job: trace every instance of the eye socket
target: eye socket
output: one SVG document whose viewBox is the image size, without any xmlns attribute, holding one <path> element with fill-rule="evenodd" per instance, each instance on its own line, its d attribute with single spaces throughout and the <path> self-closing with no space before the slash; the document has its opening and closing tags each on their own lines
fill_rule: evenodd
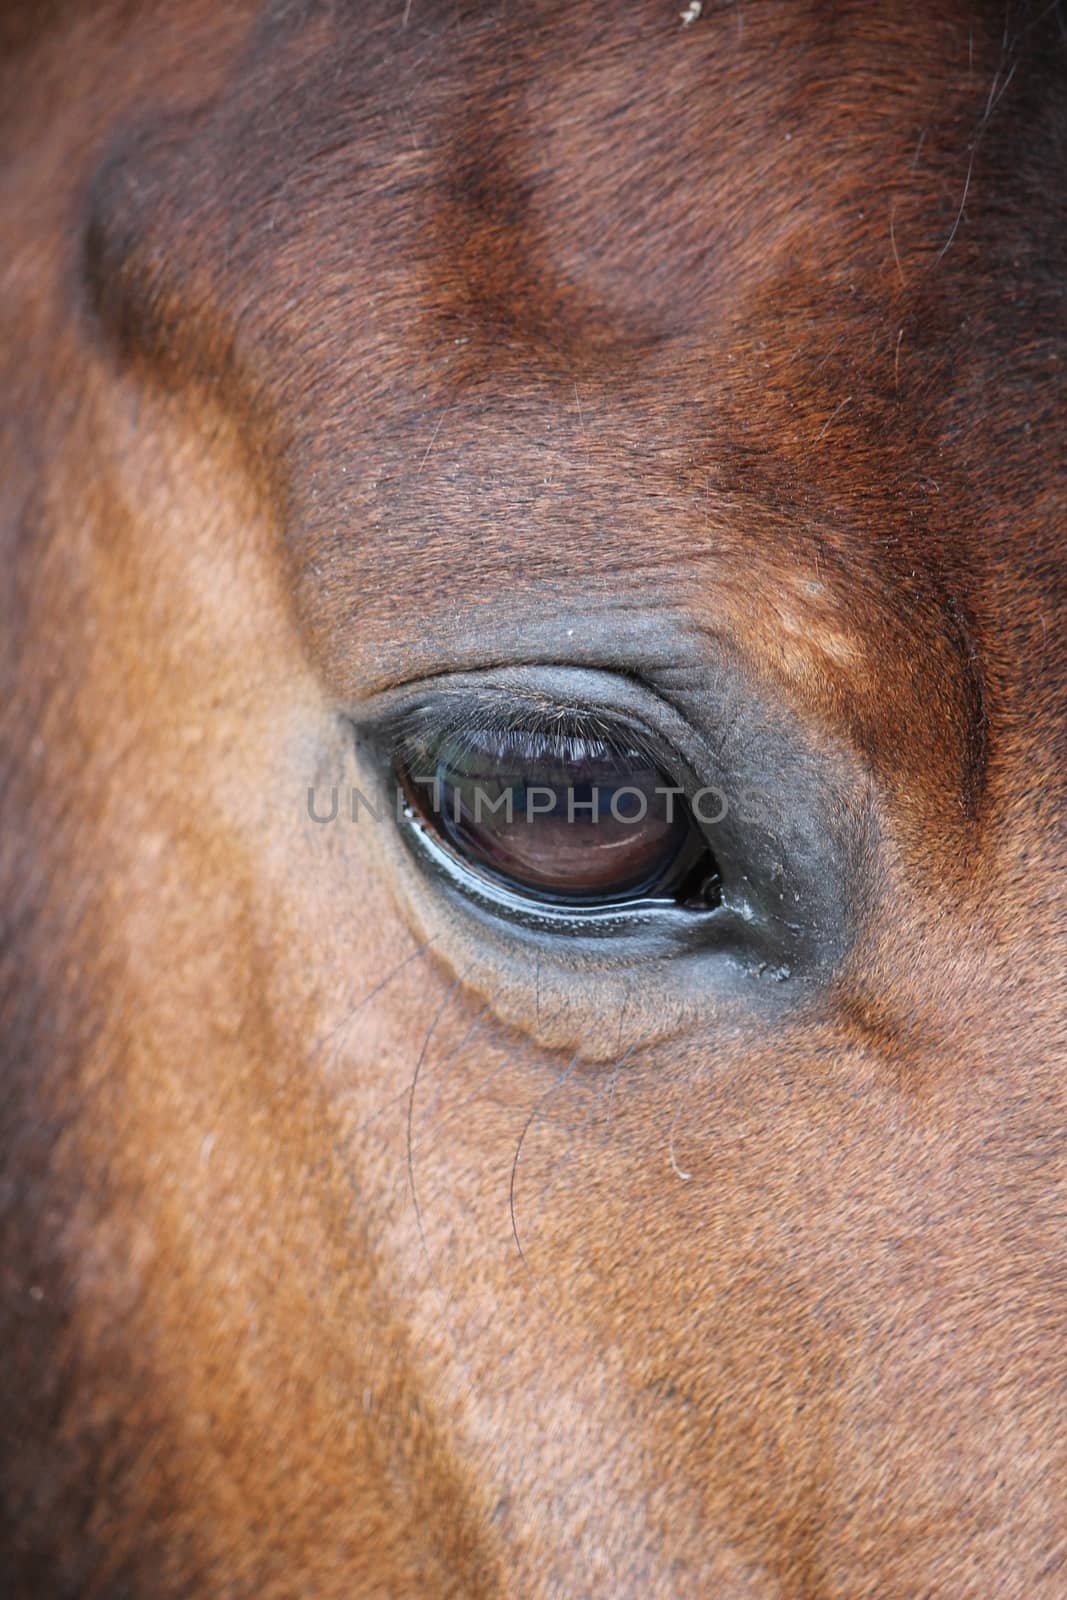
<svg viewBox="0 0 1067 1600">
<path fill-rule="evenodd" d="M 448 847 L 450 853 L 479 875 L 533 900 L 577 907 L 657 900 L 704 911 L 720 903 L 719 867 L 679 787 L 627 727 L 584 729 L 574 715 L 545 727 L 458 727 L 412 743 L 396 760 L 396 777 L 411 810 Z"/>
</svg>

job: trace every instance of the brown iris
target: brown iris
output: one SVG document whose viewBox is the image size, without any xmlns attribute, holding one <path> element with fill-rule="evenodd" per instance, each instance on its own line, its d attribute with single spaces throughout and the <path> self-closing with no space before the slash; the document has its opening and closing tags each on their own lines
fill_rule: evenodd
<svg viewBox="0 0 1067 1600">
<path fill-rule="evenodd" d="M 399 776 L 411 807 L 464 862 L 515 891 L 558 902 L 595 903 L 652 896 L 699 901 L 706 908 L 718 881 L 714 862 L 678 787 L 636 743 L 614 742 L 563 730 L 474 730 L 443 737 L 432 750 L 402 766 Z"/>
</svg>

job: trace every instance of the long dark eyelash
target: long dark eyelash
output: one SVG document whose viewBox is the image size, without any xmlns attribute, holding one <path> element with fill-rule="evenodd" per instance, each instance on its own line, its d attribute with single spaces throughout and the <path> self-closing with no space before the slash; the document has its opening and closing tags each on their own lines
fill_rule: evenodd
<svg viewBox="0 0 1067 1600">
<path fill-rule="evenodd" d="M 444 740 L 464 741 L 477 737 L 484 752 L 486 737 L 493 739 L 492 754 L 500 760 L 519 757 L 528 762 L 544 757 L 576 761 L 611 754 L 635 752 L 660 765 L 665 755 L 639 726 L 589 707 L 579 707 L 532 694 L 517 698 L 512 691 L 483 690 L 440 693 L 434 700 L 409 709 L 394 726 L 395 752 L 407 764 L 431 759 Z"/>
</svg>

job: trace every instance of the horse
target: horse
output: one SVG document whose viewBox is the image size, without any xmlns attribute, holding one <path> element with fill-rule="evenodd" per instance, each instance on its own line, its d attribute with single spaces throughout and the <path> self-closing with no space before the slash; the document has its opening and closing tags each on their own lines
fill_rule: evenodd
<svg viewBox="0 0 1067 1600">
<path fill-rule="evenodd" d="M 1062 531 L 1067 403 L 1067 11 L 1042 3 L 603 0 L 261 0 L 13 3 L 2 18 L 3 687 L 0 1548 L 10 1596 L 145 1597 L 708 1597 L 725 1600 L 1059 1599 L 1067 1582 L 1064 1509 L 1067 605 Z"/>
</svg>

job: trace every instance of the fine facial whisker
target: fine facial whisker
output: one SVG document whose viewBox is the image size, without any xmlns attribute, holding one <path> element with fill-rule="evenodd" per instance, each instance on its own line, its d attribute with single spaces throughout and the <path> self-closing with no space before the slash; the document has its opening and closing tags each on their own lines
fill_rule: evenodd
<svg viewBox="0 0 1067 1600">
<path fill-rule="evenodd" d="M 387 975 L 376 984 L 353 1005 L 338 1022 L 313 1044 L 308 1058 L 314 1061 L 325 1047 L 340 1034 L 347 1032 L 354 1020 L 365 1007 L 386 989 L 403 970 L 426 952 L 437 936 L 433 935 L 418 945 L 415 949 L 393 966 Z M 335 1064 L 343 1039 L 330 1058 L 330 1066 Z"/>
<path fill-rule="evenodd" d="M 535 1104 L 528 1117 L 520 1134 L 511 1168 L 508 1205 L 513 1237 L 521 1260 L 535 1290 L 543 1301 L 537 1280 L 530 1267 L 522 1245 L 517 1225 L 515 1200 L 518 1170 L 522 1149 L 529 1131 L 552 1097 L 562 1089 L 578 1065 L 581 1053 L 577 1050 L 565 1070 Z"/>
<path fill-rule="evenodd" d="M 555 1164 L 539 1193 L 537 1209 L 532 1220 L 537 1221 L 542 1214 L 547 1197 L 575 1158 L 581 1138 L 595 1118 L 598 1108 L 606 1099 L 609 1106 L 613 1105 L 615 1090 L 621 1069 L 637 1050 L 636 1043 L 616 1060 L 605 1080 L 595 1093 L 583 1118 L 573 1132 L 565 1150 Z"/>
<path fill-rule="evenodd" d="M 418 1131 L 420 1136 L 432 1119 L 457 1062 L 484 1020 L 499 992 L 497 990 L 477 1011 L 460 1039 L 446 1054 L 442 1059 L 433 1093 L 420 1117 Z M 450 1117 L 459 1106 L 449 1109 L 446 1119 Z M 450 1070 L 440 1071 L 447 1066 Z M 461 1104 L 469 1103 L 467 1098 Z"/>
<path fill-rule="evenodd" d="M 409 1089 L 406 1125 L 406 1147 L 408 1182 L 421 1246 L 431 1278 L 441 1298 L 445 1299 L 444 1291 L 435 1270 L 428 1246 L 415 1178 L 413 1148 L 413 1120 L 415 1096 L 421 1071 L 433 1037 L 440 1020 L 466 975 L 465 971 L 449 986 L 436 1011 L 423 1040 Z"/>
<path fill-rule="evenodd" d="M 683 1181 L 689 1182 L 693 1175 L 691 1171 L 684 1170 L 678 1162 L 676 1152 L 676 1134 L 683 1107 L 683 1094 L 680 1089 L 678 1096 L 678 1103 L 671 1122 L 668 1138 L 668 1151 L 670 1164 L 677 1177 Z M 685 1088 L 691 1087 L 697 1075 L 696 1070 L 689 1073 Z"/>
</svg>

